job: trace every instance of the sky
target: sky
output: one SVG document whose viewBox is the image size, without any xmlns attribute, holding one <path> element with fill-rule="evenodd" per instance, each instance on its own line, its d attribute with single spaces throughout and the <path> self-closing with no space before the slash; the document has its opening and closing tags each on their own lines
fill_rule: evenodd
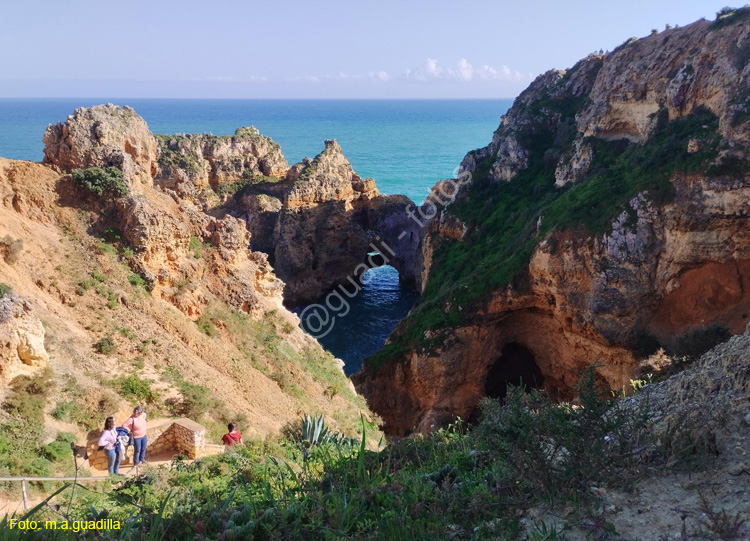
<svg viewBox="0 0 750 541">
<path fill-rule="evenodd" d="M 513 98 L 538 75 L 551 68 L 565 69 L 595 50 L 610 50 L 632 36 L 641 37 L 667 25 L 685 25 L 704 17 L 711 21 L 728 0 L 644 0 L 610 1 L 556 0 L 495 1 L 421 0 L 231 1 L 161 0 L 117 2 L 78 0 L 24 0 L 0 5 L 0 97 L 247 98 Z"/>
</svg>

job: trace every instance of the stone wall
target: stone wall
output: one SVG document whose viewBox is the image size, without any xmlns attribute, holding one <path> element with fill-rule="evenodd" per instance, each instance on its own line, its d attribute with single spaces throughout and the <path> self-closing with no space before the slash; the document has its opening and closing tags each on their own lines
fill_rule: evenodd
<svg viewBox="0 0 750 541">
<path fill-rule="evenodd" d="M 194 459 L 206 455 L 206 443 L 205 428 L 199 424 L 189 419 L 178 419 L 174 420 L 159 420 L 148 423 L 147 428 L 147 434 L 148 442 L 146 452 L 146 461 L 153 460 L 155 456 L 160 460 L 166 460 L 168 455 L 182 454 Z M 89 457 L 89 464 L 92 469 L 107 470 L 107 457 L 103 451 L 98 451 L 98 440 L 101 434 L 101 429 L 89 434 L 87 446 Z M 120 468 L 133 466 L 133 446 L 128 446 L 126 459 L 120 463 Z"/>
</svg>

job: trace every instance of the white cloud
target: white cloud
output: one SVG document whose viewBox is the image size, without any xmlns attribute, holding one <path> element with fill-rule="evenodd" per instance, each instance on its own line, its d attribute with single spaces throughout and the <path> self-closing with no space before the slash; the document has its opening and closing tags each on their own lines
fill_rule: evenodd
<svg viewBox="0 0 750 541">
<path fill-rule="evenodd" d="M 497 69 L 487 65 L 475 70 L 470 62 L 462 57 L 455 65 L 448 67 L 442 67 L 436 59 L 428 58 L 422 68 L 408 68 L 404 73 L 405 78 L 419 81 L 436 80 L 454 80 L 468 82 L 474 80 L 487 81 L 491 80 L 510 81 L 529 81 L 533 80 L 533 74 L 515 71 L 504 65 Z"/>
<path fill-rule="evenodd" d="M 385 71 L 373 72 L 372 71 L 368 73 L 368 76 L 372 79 L 376 81 L 384 82 L 388 82 L 390 79 L 390 75 L 386 72 Z"/>
</svg>

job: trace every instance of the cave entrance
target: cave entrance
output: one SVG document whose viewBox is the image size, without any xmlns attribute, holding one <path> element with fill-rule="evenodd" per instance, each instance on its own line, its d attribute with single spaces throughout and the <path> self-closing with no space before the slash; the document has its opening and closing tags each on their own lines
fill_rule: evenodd
<svg viewBox="0 0 750 541">
<path fill-rule="evenodd" d="M 504 346 L 500 357 L 491 367 L 486 377 L 485 388 L 486 395 L 491 398 L 502 399 L 506 398 L 508 385 L 518 386 L 522 384 L 529 390 L 533 388 L 542 388 L 544 379 L 541 371 L 532 352 L 524 346 L 514 342 Z"/>
</svg>

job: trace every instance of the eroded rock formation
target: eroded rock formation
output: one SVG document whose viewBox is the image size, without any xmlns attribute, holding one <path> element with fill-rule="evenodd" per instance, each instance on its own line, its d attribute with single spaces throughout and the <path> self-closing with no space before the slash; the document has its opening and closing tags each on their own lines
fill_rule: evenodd
<svg viewBox="0 0 750 541">
<path fill-rule="evenodd" d="M 64 123 L 49 127 L 45 136 L 45 160 L 66 170 L 96 166 L 114 166 L 122 169 L 129 181 L 130 193 L 117 201 L 111 220 L 135 253 L 129 263 L 145 281 L 153 295 L 167 300 L 191 317 L 198 317 L 208 302 L 209 292 L 234 307 L 257 317 L 281 307 L 283 284 L 273 273 L 265 254 L 249 251 L 250 235 L 242 222 L 231 216 L 219 218 L 208 215 L 189 198 L 181 198 L 173 191 L 154 189 L 154 177 L 157 171 L 156 144 L 145 123 L 131 108 L 110 105 L 79 109 Z M 273 168 L 285 163 L 276 144 L 258 134 L 254 128 L 238 129 L 234 137 L 186 137 L 178 140 L 176 152 L 202 152 L 208 156 L 213 179 L 226 179 L 221 173 L 223 165 L 241 155 L 244 165 L 237 170 L 238 174 L 260 170 L 270 173 L 278 171 Z M 166 171 L 160 161 L 162 174 Z"/>
<path fill-rule="evenodd" d="M 45 330 L 41 321 L 33 312 L 31 303 L 25 299 L 12 292 L 6 292 L 0 299 L 0 386 L 5 384 L 23 371 L 24 367 L 45 367 L 49 361 L 49 357 L 45 347 Z"/>
<path fill-rule="evenodd" d="M 373 179 L 363 179 L 355 172 L 335 140 L 326 141 L 324 150 L 314 159 L 308 159 L 291 167 L 284 180 L 278 183 L 264 183 L 253 187 L 239 196 L 240 204 L 235 214 L 245 220 L 252 234 L 252 246 L 271 255 L 276 273 L 286 284 L 284 295 L 287 304 L 296 305 L 315 300 L 337 285 L 347 283 L 348 276 L 358 281 L 366 268 L 386 263 L 395 267 L 406 282 L 415 282 L 418 247 L 420 240 L 420 224 L 409 217 L 407 210 L 414 210 L 414 204 L 408 197 L 400 195 L 384 196 L 379 193 Z M 368 254 L 377 253 L 382 255 L 368 258 Z"/>
<path fill-rule="evenodd" d="M 54 165 L 67 172 L 77 168 L 102 167 L 116 167 L 122 170 L 125 179 L 132 189 L 139 191 L 143 185 L 150 185 L 156 173 L 158 156 L 156 142 L 145 121 L 130 107 L 121 107 L 108 104 L 84 108 L 79 108 L 63 123 L 49 126 L 44 135 L 44 163 Z"/>
<path fill-rule="evenodd" d="M 742 333 L 750 315 L 750 185 L 748 112 L 750 28 L 744 13 L 734 21 L 701 22 L 629 42 L 608 55 L 591 55 L 566 72 L 552 71 L 543 74 L 514 102 L 487 147 L 467 154 L 458 177 L 464 182 L 454 203 L 442 209 L 429 227 L 421 258 L 424 289 L 422 300 L 396 331 L 384 351 L 367 361 L 354 381 L 391 433 L 402 434 L 414 429 L 425 431 L 458 417 L 471 417 L 481 396 L 498 396 L 505 382 L 541 387 L 559 397 L 571 397 L 579 370 L 596 361 L 598 376 L 616 389 L 635 375 L 639 362 L 634 348 L 641 336 L 653 336 L 666 346 L 690 329 L 716 323 Z"/>
<path fill-rule="evenodd" d="M 159 155 L 156 182 L 162 186 L 172 188 L 181 183 L 187 182 L 199 187 L 250 180 L 256 177 L 283 177 L 289 167 L 278 144 L 268 137 L 261 135 L 255 127 L 244 127 L 237 129 L 233 136 L 216 136 L 208 134 L 158 135 Z"/>
</svg>

